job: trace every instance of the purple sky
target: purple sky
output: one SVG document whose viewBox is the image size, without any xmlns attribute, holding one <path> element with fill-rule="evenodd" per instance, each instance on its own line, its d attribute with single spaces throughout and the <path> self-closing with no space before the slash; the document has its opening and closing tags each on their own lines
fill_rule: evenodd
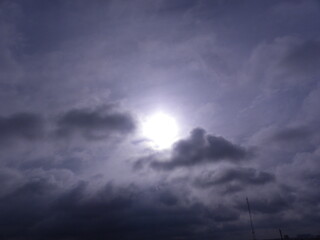
<svg viewBox="0 0 320 240">
<path fill-rule="evenodd" d="M 257 237 L 261 239 L 279 237 L 278 229 L 291 236 L 303 233 L 320 234 L 320 78 L 320 0 L 272 0 L 266 1 L 224 0 L 29 0 L 0 0 L 0 239 L 9 240 L 45 239 L 60 240 L 127 240 L 170 240 L 249 239 L 251 232 L 245 197 L 250 200 Z M 142 133 L 143 119 L 160 110 L 176 120 L 180 130 L 177 141 L 168 149 L 153 148 Z"/>
</svg>

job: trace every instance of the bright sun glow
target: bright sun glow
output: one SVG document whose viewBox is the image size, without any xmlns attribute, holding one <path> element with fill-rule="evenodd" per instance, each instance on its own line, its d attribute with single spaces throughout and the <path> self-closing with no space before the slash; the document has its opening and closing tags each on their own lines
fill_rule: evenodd
<svg viewBox="0 0 320 240">
<path fill-rule="evenodd" d="M 148 117 L 143 125 L 143 134 L 147 139 L 151 141 L 152 145 L 156 148 L 160 149 L 164 149 L 169 147 L 177 140 L 178 130 L 178 126 L 174 118 L 166 114 L 162 113 L 157 113 L 153 115 L 149 117 Z"/>
</svg>

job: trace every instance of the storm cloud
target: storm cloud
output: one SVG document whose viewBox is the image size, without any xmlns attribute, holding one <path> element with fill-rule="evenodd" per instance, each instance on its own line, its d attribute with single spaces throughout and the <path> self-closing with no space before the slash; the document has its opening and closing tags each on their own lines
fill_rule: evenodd
<svg viewBox="0 0 320 240">
<path fill-rule="evenodd" d="M 0 139 L 0 143 L 9 142 L 7 141 L 18 139 L 29 140 L 33 140 L 38 139 L 43 136 L 44 132 L 44 123 L 43 119 L 39 115 L 31 113 L 19 113 L 4 117 L 5 116 L 0 117 L 0 133 L 1 131 Z"/>
<path fill-rule="evenodd" d="M 307 139 L 313 133 L 306 127 L 292 127 L 290 128 L 284 129 L 278 132 L 274 135 L 274 139 L 280 141 L 288 141 L 303 140 Z"/>
<path fill-rule="evenodd" d="M 132 132 L 135 128 L 135 122 L 132 116 L 127 113 L 123 113 L 115 112 L 111 109 L 98 109 L 94 110 L 86 109 L 74 109 L 65 113 L 58 119 L 57 124 L 58 129 L 56 130 L 56 134 L 61 137 L 65 137 L 74 134 L 78 133 L 85 138 L 90 140 L 106 138 L 114 133 L 125 134 Z"/>
<path fill-rule="evenodd" d="M 21 140 L 30 141 L 40 139 L 49 139 L 50 135 L 54 135 L 60 138 L 65 138 L 73 135 L 78 134 L 88 140 L 98 140 L 105 139 L 113 135 L 125 135 L 133 132 L 136 127 L 136 122 L 130 114 L 117 111 L 114 107 L 98 107 L 95 109 L 72 109 L 62 114 L 58 114 L 52 118 L 42 116 L 38 114 L 25 112 L 12 114 L 6 117 L 0 117 L 0 128 L 1 134 L 0 139 L 0 143 L 14 142 L 16 140 Z"/>
<path fill-rule="evenodd" d="M 218 137 L 206 134 L 205 130 L 200 128 L 196 128 L 190 133 L 190 137 L 184 140 L 180 140 L 176 142 L 172 150 L 172 157 L 168 160 L 159 160 L 161 161 L 154 160 L 150 163 L 151 167 L 155 169 L 159 169 L 168 170 L 183 166 L 190 167 L 195 166 L 201 164 L 218 162 L 224 160 L 234 162 L 238 162 L 242 160 L 246 159 L 252 155 L 252 152 L 240 146 L 234 144 L 228 141 L 222 137 Z"/>
<path fill-rule="evenodd" d="M 0 208 L 2 212 L 0 219 L 1 223 L 7 223 L 1 225 L 1 236 L 5 238 L 38 239 L 46 238 L 55 239 L 75 238 L 80 239 L 103 239 L 107 238 L 118 239 L 127 238 L 130 232 L 130 239 L 157 239 L 181 237 L 188 239 L 198 239 L 199 235 L 208 238 L 218 235 L 212 230 L 207 232 L 214 222 L 232 222 L 238 218 L 237 212 L 227 211 L 220 209 L 211 209 L 199 202 L 189 202 L 177 193 L 165 190 L 155 193 L 150 189 L 141 189 L 135 185 L 120 187 L 116 187 L 111 183 L 107 184 L 95 194 L 89 194 L 87 183 L 81 182 L 68 191 L 61 193 L 54 199 L 49 199 L 51 194 L 55 192 L 55 186 L 45 182 L 37 182 L 27 183 L 0 201 Z M 28 208 L 22 208 L 21 203 L 28 204 Z M 174 201 L 168 201 L 169 198 L 178 198 Z"/>
<path fill-rule="evenodd" d="M 217 185 L 232 183 L 238 183 L 242 186 L 255 185 L 262 185 L 271 182 L 275 181 L 275 176 L 272 174 L 251 168 L 233 167 L 235 168 L 220 169 L 215 172 L 206 172 L 202 173 L 200 177 L 195 180 L 195 185 L 202 188 L 206 188 Z"/>
</svg>

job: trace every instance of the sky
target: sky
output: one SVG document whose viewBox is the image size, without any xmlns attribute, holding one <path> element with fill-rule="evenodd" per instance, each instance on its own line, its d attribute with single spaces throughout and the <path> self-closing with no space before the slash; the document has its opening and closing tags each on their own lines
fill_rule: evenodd
<svg viewBox="0 0 320 240">
<path fill-rule="evenodd" d="M 272 0 L 266 1 L 244 0 L 34 0 L 0 0 L 0 238 L 6 240 L 92 240 L 108 239 L 121 240 L 171 240 L 248 239 L 252 238 L 246 200 L 249 199 L 256 235 L 260 239 L 279 237 L 278 229 L 290 236 L 307 233 L 319 236 L 320 214 L 320 78 L 320 0 Z"/>
</svg>

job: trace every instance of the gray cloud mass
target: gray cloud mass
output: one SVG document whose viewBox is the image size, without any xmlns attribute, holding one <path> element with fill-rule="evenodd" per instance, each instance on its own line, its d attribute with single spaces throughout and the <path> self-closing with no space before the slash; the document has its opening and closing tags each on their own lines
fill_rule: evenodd
<svg viewBox="0 0 320 240">
<path fill-rule="evenodd" d="M 0 138 L 0 142 L 8 141 L 14 139 L 19 139 L 19 138 L 27 140 L 33 140 L 39 138 L 43 135 L 44 131 L 43 126 L 44 125 L 43 120 L 39 115 L 31 113 L 19 113 L 4 117 L 0 117 L 0 131 L 1 133 Z"/>
<path fill-rule="evenodd" d="M 275 181 L 274 175 L 266 172 L 260 171 L 262 172 L 256 170 L 252 168 L 230 168 L 228 169 L 221 169 L 218 173 L 212 172 L 207 172 L 203 173 L 200 177 L 195 180 L 195 185 L 202 188 L 206 188 L 211 186 L 224 184 L 232 182 L 237 182 L 243 185 L 262 185 L 271 182 Z"/>
<path fill-rule="evenodd" d="M 237 162 L 249 157 L 253 153 L 239 146 L 233 144 L 222 137 L 218 137 L 206 134 L 205 130 L 199 128 L 195 128 L 190 134 L 190 138 L 176 142 L 172 150 L 172 155 L 170 159 L 165 161 L 161 160 L 160 161 L 154 160 L 150 163 L 151 167 L 155 169 L 159 169 L 168 170 L 173 169 L 177 167 L 181 167 L 185 166 L 189 167 L 201 164 L 208 163 L 212 163 L 224 160 Z"/>
<path fill-rule="evenodd" d="M 78 132 L 84 137 L 88 139 L 94 139 L 105 138 L 113 132 L 114 133 L 119 132 L 117 133 L 123 134 L 131 132 L 135 129 L 135 122 L 133 118 L 129 114 L 123 113 L 112 112 L 112 111 L 81 109 L 75 109 L 67 112 L 60 117 L 57 122 L 58 129 L 56 131 L 57 135 L 63 137 L 70 135 L 74 133 Z"/>
</svg>

